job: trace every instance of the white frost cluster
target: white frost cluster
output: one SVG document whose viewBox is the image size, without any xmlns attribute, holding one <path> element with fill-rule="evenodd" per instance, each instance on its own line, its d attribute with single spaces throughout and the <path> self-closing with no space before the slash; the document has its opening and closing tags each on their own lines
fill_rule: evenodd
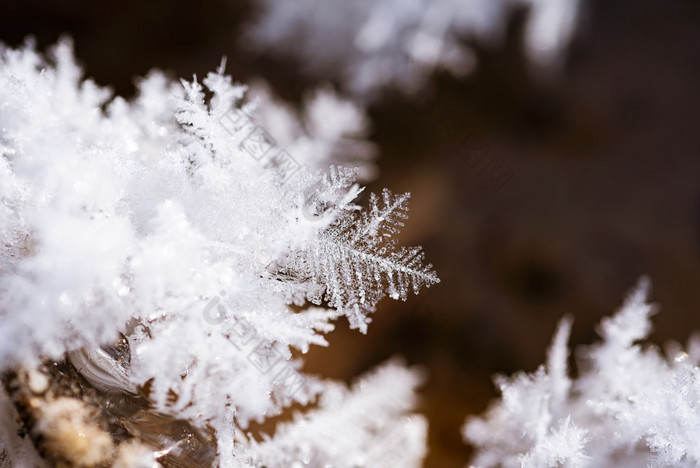
<svg viewBox="0 0 700 468">
<path fill-rule="evenodd" d="M 463 432 L 465 439 L 476 447 L 475 467 L 631 467 L 652 466 L 694 467 L 700 465 L 700 345 L 692 340 L 686 352 L 677 344 L 670 346 L 669 352 L 663 354 L 657 348 L 635 344 L 647 337 L 651 327 L 649 318 L 654 308 L 645 302 L 649 283 L 644 279 L 631 294 L 619 312 L 614 316 L 603 320 L 599 331 L 603 342 L 581 350 L 578 356 L 578 378 L 572 380 L 567 369 L 567 344 L 571 323 L 567 318 L 562 321 L 550 348 L 547 364 L 532 374 L 521 373 L 511 378 L 499 377 L 497 383 L 502 394 L 501 399 L 493 404 L 484 417 L 468 419 Z"/>
<path fill-rule="evenodd" d="M 357 179 L 361 181 L 371 181 L 377 174 L 377 169 L 373 163 L 378 151 L 374 144 L 366 139 L 370 130 L 369 120 L 363 109 L 355 103 L 338 95 L 330 86 L 323 86 L 306 95 L 300 112 L 276 98 L 264 83 L 254 83 L 249 92 L 257 100 L 256 116 L 263 127 L 267 129 L 280 146 L 288 150 L 291 154 L 304 156 L 303 162 L 307 167 L 328 170 L 330 165 L 355 167 L 357 171 Z M 332 119 L 327 117 L 333 115 Z"/>
<path fill-rule="evenodd" d="M 276 0 L 257 0 L 260 7 L 259 18 L 246 36 L 244 43 L 258 49 L 296 58 L 309 73 L 327 76 L 337 69 L 347 89 L 361 96 L 371 95 L 383 88 L 395 87 L 411 93 L 419 88 L 436 67 L 444 68 L 457 75 L 463 75 L 474 69 L 476 57 L 465 41 L 474 38 L 490 43 L 500 41 L 504 37 L 507 16 L 514 8 L 523 7 L 531 10 L 525 36 L 527 50 L 532 60 L 540 66 L 555 67 L 574 32 L 579 8 L 579 0 L 340 0 L 319 2 L 315 0 L 280 1 Z"/>
<path fill-rule="evenodd" d="M 245 103 L 246 89 L 218 71 L 199 81 L 173 83 L 157 72 L 140 81 L 137 96 L 129 102 L 82 78 L 68 42 L 63 41 L 44 59 L 29 46 L 19 50 L 2 48 L 0 56 L 0 370 L 19 365 L 32 366 L 45 357 L 60 359 L 67 351 L 95 386 L 134 391 L 138 385 L 148 394 L 156 410 L 217 430 L 221 466 L 260 464 L 254 449 L 256 442 L 239 440 L 241 430 L 253 420 L 262 421 L 294 402 L 308 404 L 320 393 L 328 404 L 263 444 L 284 446 L 305 430 L 349 434 L 357 430 L 357 440 L 337 442 L 336 452 L 300 454 L 327 460 L 335 466 L 352 466 L 358 453 L 346 449 L 362 446 L 364 454 L 380 448 L 371 444 L 411 440 L 415 447 L 406 453 L 397 442 L 397 457 L 413 458 L 401 466 L 419 463 L 424 453 L 424 421 L 409 415 L 415 378 L 412 372 L 392 364 L 373 377 L 359 387 L 349 393 L 299 372 L 301 361 L 291 358 L 294 349 L 304 353 L 311 344 L 326 345 L 323 334 L 333 329 L 332 321 L 342 314 L 364 332 L 376 302 L 386 294 L 405 298 L 406 291 L 439 281 L 417 249 L 399 249 L 391 240 L 405 214 L 406 196 L 385 195 L 383 205 L 374 201 L 366 213 L 352 202 L 362 190 L 355 184 L 356 170 L 334 166 L 325 171 L 317 170 L 333 160 L 346 138 L 357 138 L 366 126 L 362 112 L 322 89 L 309 103 L 305 121 L 297 124 L 282 148 L 255 118 L 255 102 Z M 116 339 L 121 332 L 129 341 L 131 356 L 128 369 L 109 360 L 99 347 Z M 362 419 L 352 409 L 372 411 L 371 426 L 345 427 Z"/>
<path fill-rule="evenodd" d="M 426 453 L 427 424 L 424 418 L 416 415 L 408 416 L 415 399 L 414 390 L 421 380 L 417 373 L 408 371 L 395 362 L 389 362 L 354 384 L 350 391 L 343 385 L 329 385 L 321 396 L 319 408 L 304 414 L 297 414 L 292 422 L 279 426 L 275 435 L 259 443 L 251 441 L 242 456 L 255 465 L 295 467 L 307 466 L 412 468 L 419 467 Z"/>
</svg>

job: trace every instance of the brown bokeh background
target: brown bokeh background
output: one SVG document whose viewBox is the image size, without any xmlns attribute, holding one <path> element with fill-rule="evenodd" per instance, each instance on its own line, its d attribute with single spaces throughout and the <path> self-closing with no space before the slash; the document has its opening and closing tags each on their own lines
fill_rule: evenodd
<svg viewBox="0 0 700 468">
<path fill-rule="evenodd" d="M 428 87 L 415 97 L 389 92 L 368 108 L 375 128 L 372 137 L 382 150 L 380 178 L 369 187 L 413 192 L 411 216 L 402 238 L 404 244 L 422 244 L 443 282 L 404 303 L 385 300 L 365 337 L 341 324 L 330 338 L 331 348 L 311 351 L 306 369 L 331 377 L 348 380 L 395 354 L 426 370 L 420 410 L 430 419 L 430 454 L 425 466 L 465 466 L 471 450 L 461 442 L 459 428 L 467 415 L 481 412 L 495 395 L 490 375 L 532 369 L 542 362 L 557 321 L 565 314 L 574 316 L 573 345 L 595 341 L 595 323 L 614 310 L 639 277 L 647 274 L 653 282 L 653 300 L 661 305 L 652 340 L 660 345 L 669 339 L 685 341 L 693 329 L 700 329 L 700 119 L 700 3 L 693 0 L 592 0 L 585 2 L 580 28 L 558 73 L 541 73 L 528 64 L 521 38 L 526 11 L 514 11 L 510 18 L 507 41 L 497 46 L 474 43 L 480 63 L 475 73 L 460 80 L 437 72 Z M 285 100 L 299 101 L 305 90 L 334 77 L 304 76 L 298 63 L 243 51 L 237 43 L 241 26 L 257 12 L 242 2 L 129 1 L 115 2 L 13 0 L 0 3 L 0 41 L 16 47 L 31 33 L 42 50 L 64 33 L 74 37 L 77 57 L 91 78 L 125 96 L 133 93 L 133 80 L 156 66 L 177 77 L 202 76 L 227 55 L 229 72 L 240 82 L 263 76 Z M 483 166 L 488 161 L 506 165 L 513 175 L 498 189 Z"/>
</svg>

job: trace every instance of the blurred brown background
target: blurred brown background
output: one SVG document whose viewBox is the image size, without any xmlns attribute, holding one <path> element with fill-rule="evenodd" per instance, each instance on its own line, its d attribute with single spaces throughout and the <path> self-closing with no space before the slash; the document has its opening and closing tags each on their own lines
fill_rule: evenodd
<svg viewBox="0 0 700 468">
<path fill-rule="evenodd" d="M 413 192 L 411 215 L 402 242 L 422 245 L 444 282 L 405 303 L 383 302 L 366 337 L 348 330 L 343 323 L 330 338 L 331 348 L 312 351 L 306 369 L 347 380 L 391 356 L 398 355 L 428 371 L 421 409 L 430 419 L 430 453 L 426 466 L 465 466 L 470 449 L 461 442 L 459 428 L 467 415 L 481 412 L 495 394 L 490 375 L 532 369 L 542 362 L 557 321 L 566 313 L 574 317 L 573 345 L 595 341 L 595 324 L 619 305 L 627 291 L 642 274 L 651 277 L 654 301 L 661 305 L 652 340 L 660 344 L 669 339 L 685 341 L 693 329 L 700 329 L 700 116 L 700 3 L 695 0 L 592 0 L 585 3 L 578 34 L 570 48 L 560 74 L 535 74 L 524 55 L 521 38 L 526 11 L 514 11 L 509 21 L 508 40 L 498 48 L 475 44 L 480 64 L 475 73 L 461 81 L 439 72 L 419 97 L 389 92 L 369 109 L 374 125 L 373 139 L 382 149 L 381 175 L 371 187 Z M 124 95 L 133 93 L 133 79 L 157 66 L 176 77 L 202 76 L 228 55 L 228 72 L 241 82 L 260 75 L 272 83 L 277 93 L 294 102 L 324 77 L 302 76 L 298 64 L 243 52 L 236 44 L 240 28 L 256 11 L 244 2 L 127 1 L 117 2 L 6 0 L 0 3 L 0 41 L 16 47 L 31 33 L 42 50 L 64 33 L 74 37 L 76 54 L 90 77 Z M 498 164 L 512 175 L 499 187 L 495 186 L 489 164 Z"/>
</svg>

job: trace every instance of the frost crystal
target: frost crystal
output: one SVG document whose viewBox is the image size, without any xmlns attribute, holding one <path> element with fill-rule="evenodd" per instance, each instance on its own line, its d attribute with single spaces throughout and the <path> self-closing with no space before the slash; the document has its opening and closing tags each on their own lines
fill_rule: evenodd
<svg viewBox="0 0 700 468">
<path fill-rule="evenodd" d="M 434 68 L 442 67 L 458 75 L 466 74 L 475 66 L 476 56 L 467 46 L 467 40 L 475 38 L 488 42 L 498 41 L 504 36 L 507 16 L 516 7 L 527 7 L 530 12 L 525 38 L 528 53 L 534 61 L 543 66 L 555 66 L 573 34 L 578 10 L 578 0 L 380 0 L 327 1 L 321 4 L 313 0 L 299 0 L 292 2 L 260 0 L 261 16 L 246 38 L 244 44 L 297 58 L 312 73 L 326 76 L 338 69 L 348 89 L 363 97 L 390 85 L 411 92 L 419 88 Z"/>
<path fill-rule="evenodd" d="M 643 348 L 636 343 L 648 336 L 653 308 L 645 302 L 649 283 L 643 279 L 616 315 L 603 320 L 599 331 L 603 341 L 581 352 L 578 364 L 579 377 L 573 381 L 567 374 L 567 341 L 571 324 L 567 318 L 560 325 L 550 350 L 547 364 L 532 374 L 519 374 L 512 378 L 497 378 L 502 397 L 482 418 L 469 418 L 464 428 L 464 438 L 478 449 L 473 464 L 478 467 L 514 467 L 687 466 L 698 466 L 700 459 L 697 437 L 700 426 L 700 369 L 700 354 L 677 351 L 671 356 L 665 356 L 654 347 Z M 697 344 L 691 343 L 689 350 L 697 349 Z"/>
<path fill-rule="evenodd" d="M 364 181 L 374 179 L 378 170 L 373 163 L 377 150 L 374 144 L 365 139 L 369 132 L 369 121 L 362 108 L 338 95 L 330 86 L 323 86 L 308 94 L 304 100 L 302 112 L 296 112 L 293 108 L 278 100 L 264 84 L 256 83 L 251 87 L 250 93 L 257 99 L 256 115 L 263 127 L 267 129 L 280 145 L 292 154 L 305 158 L 299 162 L 310 168 L 328 170 L 330 165 L 356 167 L 358 179 Z"/>
<path fill-rule="evenodd" d="M 171 82 L 157 72 L 140 81 L 138 97 L 129 102 L 82 78 L 66 40 L 45 60 L 30 47 L 0 52 L 0 368 L 33 367 L 43 359 L 69 357 L 73 364 L 97 389 L 146 394 L 154 410 L 189 421 L 196 429 L 216 431 L 220 466 L 234 466 L 245 451 L 259 465 L 255 440 L 241 436 L 240 429 L 276 414 L 292 403 L 309 404 L 321 393 L 321 407 L 261 444 L 276 444 L 282 450 L 307 431 L 355 431 L 356 440 L 338 441 L 332 454 L 314 446 L 310 456 L 351 467 L 359 452 L 345 453 L 350 448 L 374 457 L 368 442 L 394 444 L 402 467 L 418 464 L 424 455 L 424 421 L 409 414 L 416 378 L 412 372 L 391 364 L 350 391 L 300 373 L 301 360 L 292 358 L 293 351 L 327 343 L 323 334 L 333 329 L 333 321 L 344 314 L 355 328 L 365 329 L 369 314 L 386 291 L 392 297 L 405 298 L 407 289 L 439 282 L 417 249 L 398 248 L 391 238 L 405 218 L 407 195 L 372 197 L 368 211 L 352 204 L 359 192 L 355 169 L 330 166 L 332 162 L 370 157 L 374 148 L 361 140 L 367 127 L 362 111 L 325 89 L 310 99 L 301 122 L 293 123 L 293 113 L 275 121 L 272 102 L 246 101 L 246 87 L 232 83 L 221 69 L 202 80 Z M 131 359 L 121 362 L 100 348 L 122 336 L 128 343 Z M 261 122 L 268 122 L 285 146 L 281 147 Z M 288 466 L 281 454 L 265 466 Z M 407 452 L 399 445 L 408 440 L 416 447 Z M 372 419 L 353 413 L 371 410 Z"/>
<path fill-rule="evenodd" d="M 416 292 L 423 286 L 433 284 L 439 281 L 429 266 L 423 266 L 423 255 L 420 248 L 398 248 L 392 236 L 397 233 L 406 218 L 408 194 L 394 197 L 386 188 L 382 194 L 382 202 L 374 193 L 370 198 L 369 210 L 358 214 L 354 213 L 329 226 L 309 249 L 299 254 L 293 266 L 314 281 L 326 285 L 326 298 L 330 305 L 346 312 L 351 320 L 351 324 L 365 332 L 367 318 L 366 311 L 371 311 L 386 290 L 393 299 L 405 299 L 410 287 Z"/>
<path fill-rule="evenodd" d="M 281 425 L 274 436 L 261 442 L 249 441 L 240 458 L 257 466 L 324 466 L 343 467 L 374 466 L 404 468 L 418 467 L 426 452 L 425 442 L 427 427 L 425 419 L 418 416 L 408 416 L 414 400 L 413 391 L 421 380 L 415 372 L 411 372 L 394 362 L 390 362 L 359 381 L 349 391 L 342 385 L 329 385 L 321 396 L 319 408 L 304 415 L 297 414 L 293 422 Z"/>
</svg>

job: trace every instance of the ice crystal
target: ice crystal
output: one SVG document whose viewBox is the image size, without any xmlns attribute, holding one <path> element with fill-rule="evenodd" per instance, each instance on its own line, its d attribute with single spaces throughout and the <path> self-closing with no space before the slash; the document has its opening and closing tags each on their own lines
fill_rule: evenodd
<svg viewBox="0 0 700 468">
<path fill-rule="evenodd" d="M 342 97 L 329 86 L 322 86 L 305 96 L 300 112 L 276 98 L 270 89 L 262 83 L 256 82 L 251 87 L 249 93 L 256 101 L 257 106 L 255 114 L 262 126 L 267 129 L 280 146 L 301 158 L 300 162 L 309 168 L 328 170 L 331 165 L 357 168 L 357 177 L 359 181 L 367 181 L 373 179 L 378 173 L 373 161 L 378 151 L 375 145 L 366 139 L 370 129 L 369 121 L 363 109 L 353 102 Z M 327 117 L 333 115 L 332 120 Z"/>
<path fill-rule="evenodd" d="M 372 193 L 369 210 L 343 217 L 340 221 L 329 226 L 306 251 L 302 252 L 293 264 L 312 280 L 326 285 L 326 297 L 330 305 L 346 312 L 351 320 L 352 325 L 366 331 L 367 311 L 374 310 L 374 306 L 386 293 L 394 299 L 405 299 L 410 288 L 417 293 L 421 286 L 435 284 L 438 280 L 429 265 L 423 266 L 423 255 L 420 248 L 398 248 L 394 237 L 406 218 L 408 194 L 394 196 L 385 188 L 381 199 Z"/>
<path fill-rule="evenodd" d="M 348 317 L 352 325 L 363 330 L 384 288 L 393 297 L 404 298 L 407 290 L 439 281 L 416 249 L 400 249 L 386 236 L 395 234 L 405 216 L 407 196 L 373 198 L 366 212 L 352 202 L 361 191 L 356 182 L 357 169 L 334 167 L 348 138 L 363 148 L 345 160 L 370 153 L 371 145 L 360 143 L 367 126 L 361 111 L 325 89 L 310 100 L 304 123 L 296 123 L 283 148 L 269 132 L 282 132 L 269 116 L 273 103 L 246 99 L 247 87 L 233 83 L 221 68 L 200 80 L 172 82 L 156 71 L 138 83 L 138 95 L 129 102 L 82 78 L 68 41 L 62 41 L 45 60 L 30 45 L 18 50 L 0 50 L 0 366 L 4 370 L 21 366 L 31 368 L 44 358 L 61 359 L 66 353 L 84 377 L 100 390 L 144 393 L 156 411 L 187 420 L 200 430 L 215 429 L 221 466 L 232 466 L 239 450 L 236 433 L 254 420 L 263 421 L 293 403 L 310 404 L 318 393 L 343 392 L 301 372 L 301 359 L 292 359 L 293 349 L 305 353 L 310 345 L 326 345 L 324 337 L 340 314 Z M 375 419 L 390 437 L 398 436 L 397 425 L 412 426 L 409 436 L 416 442 L 420 427 L 400 422 L 409 412 L 413 382 L 410 372 L 392 367 L 383 392 L 400 400 Z M 121 362 L 100 348 L 122 336 L 127 341 L 131 359 Z M 335 400 L 338 405 L 392 401 L 356 392 Z M 336 407 L 349 426 L 360 420 Z M 380 431 L 377 426 L 361 427 L 356 432 Z M 414 463 L 424 454 L 416 448 Z M 269 110 L 259 117 L 256 108 Z"/>
<path fill-rule="evenodd" d="M 646 338 L 650 330 L 650 316 L 654 308 L 645 302 L 649 282 L 643 280 L 631 294 L 619 312 L 612 317 L 603 320 L 599 332 L 604 341 L 581 351 L 578 362 L 579 377 L 572 380 L 567 370 L 567 344 L 571 323 L 567 318 L 561 323 L 550 350 L 547 364 L 532 374 L 519 374 L 514 377 L 496 379 L 502 396 L 482 418 L 469 418 L 464 428 L 465 439 L 476 446 L 477 452 L 473 465 L 479 467 L 551 467 L 558 466 L 581 467 L 618 466 L 697 466 L 700 462 L 697 437 L 700 426 L 700 376 L 698 355 L 677 350 L 668 357 L 653 347 L 642 347 L 637 342 Z M 689 350 L 697 349 L 697 344 L 690 343 Z"/>
<path fill-rule="evenodd" d="M 419 416 L 409 415 L 414 399 L 413 391 L 420 382 L 419 374 L 407 370 L 396 362 L 390 362 L 361 379 L 349 390 L 343 385 L 328 385 L 320 399 L 320 407 L 306 414 L 297 414 L 293 422 L 279 426 L 273 437 L 266 437 L 263 441 L 245 440 L 246 448 L 241 451 L 241 460 L 256 466 L 325 466 L 344 467 L 373 466 L 405 468 L 418 467 L 426 452 L 425 440 L 427 427 L 425 419 Z"/>
</svg>

